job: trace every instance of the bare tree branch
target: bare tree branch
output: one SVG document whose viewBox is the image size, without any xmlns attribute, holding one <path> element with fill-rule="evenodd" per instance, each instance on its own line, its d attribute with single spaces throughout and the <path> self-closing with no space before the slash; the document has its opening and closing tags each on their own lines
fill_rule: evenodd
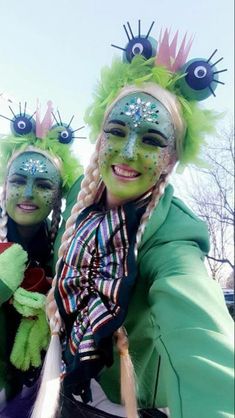
<svg viewBox="0 0 235 418">
<path fill-rule="evenodd" d="M 207 258 L 208 259 L 216 261 L 220 263 L 228 263 L 233 270 L 234 266 L 230 261 L 231 260 L 226 259 L 218 258 L 213 257 L 208 255 Z"/>
<path fill-rule="evenodd" d="M 226 274 L 228 278 L 230 273 L 226 272 L 226 267 L 234 270 L 234 263 L 232 251 L 233 245 L 233 235 L 234 219 L 235 215 L 233 198 L 234 198 L 233 188 L 234 182 L 234 149 L 233 144 L 234 134 L 233 130 L 225 131 L 216 139 L 217 143 L 207 148 L 203 154 L 203 158 L 206 164 L 206 167 L 198 169 L 192 179 L 192 186 L 190 194 L 191 205 L 200 217 L 205 220 L 208 226 L 211 244 L 211 250 L 207 258 L 208 264 L 211 271 L 212 277 L 218 280 Z"/>
</svg>

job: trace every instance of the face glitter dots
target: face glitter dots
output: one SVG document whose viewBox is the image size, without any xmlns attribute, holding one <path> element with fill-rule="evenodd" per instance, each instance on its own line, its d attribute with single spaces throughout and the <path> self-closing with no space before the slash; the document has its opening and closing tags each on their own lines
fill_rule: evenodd
<svg viewBox="0 0 235 418">
<path fill-rule="evenodd" d="M 156 110 L 156 104 L 149 101 L 147 102 L 143 100 L 139 97 L 135 98 L 132 98 L 130 102 L 131 103 L 127 103 L 124 110 L 124 114 L 131 117 L 134 123 L 134 127 L 138 127 L 141 123 L 144 120 L 158 124 L 157 117 L 158 119 L 158 110 Z"/>
</svg>

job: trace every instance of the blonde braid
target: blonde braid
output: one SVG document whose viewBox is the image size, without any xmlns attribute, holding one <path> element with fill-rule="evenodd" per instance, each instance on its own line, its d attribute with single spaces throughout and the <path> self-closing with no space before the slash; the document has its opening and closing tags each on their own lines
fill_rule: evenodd
<svg viewBox="0 0 235 418">
<path fill-rule="evenodd" d="M 136 391 L 135 384 L 135 373 L 134 368 L 131 357 L 129 353 L 128 341 L 128 337 L 127 333 L 123 330 L 123 326 L 117 330 L 115 334 L 117 338 L 117 347 L 119 351 L 120 357 L 120 369 L 121 391 L 122 400 L 125 406 L 127 415 L 128 418 L 138 418 L 137 401 Z M 156 184 L 152 193 L 152 197 L 141 219 L 139 227 L 136 236 L 135 253 L 136 259 L 137 257 L 139 244 L 140 244 L 144 231 L 148 221 L 151 216 L 154 209 L 157 205 L 160 199 L 164 192 L 168 179 L 169 175 L 162 175 L 159 180 Z"/>
<path fill-rule="evenodd" d="M 61 245 L 58 251 L 58 260 L 56 264 L 56 275 L 53 280 L 51 289 L 48 295 L 47 302 L 47 314 L 50 321 L 56 316 L 57 318 L 57 324 L 59 320 L 58 314 L 57 307 L 54 297 L 54 293 L 57 277 L 58 268 L 61 260 L 67 247 L 68 243 L 71 239 L 75 228 L 75 224 L 79 213 L 82 209 L 90 205 L 94 200 L 100 178 L 98 167 L 98 154 L 97 150 L 99 146 L 99 140 L 95 150 L 91 158 L 91 161 L 85 172 L 84 178 L 81 184 L 81 189 L 77 197 L 77 203 L 73 206 L 70 217 L 68 219 L 65 226 L 65 231 L 62 237 L 61 241 Z"/>
<path fill-rule="evenodd" d="M 136 254 L 146 227 L 148 221 L 151 216 L 161 197 L 164 193 L 166 187 L 168 183 L 170 175 L 170 173 L 166 175 L 161 175 L 161 176 L 155 186 L 152 193 L 152 197 L 148 204 L 146 209 L 141 219 L 139 227 L 137 233 L 136 237 L 135 252 Z"/>
<path fill-rule="evenodd" d="M 69 218 L 66 223 L 65 230 L 61 240 L 61 245 L 58 252 L 58 260 L 56 266 L 56 274 L 53 280 L 51 289 L 47 297 L 47 305 L 46 309 L 47 315 L 50 321 L 51 334 L 52 334 L 51 340 L 44 363 L 44 368 L 40 387 L 31 418 L 51 418 L 55 416 L 59 399 L 60 379 L 61 350 L 60 345 L 59 334 L 61 329 L 62 323 L 58 310 L 54 296 L 55 287 L 56 285 L 58 268 L 61 259 L 68 244 L 72 237 L 75 227 L 76 220 L 79 213 L 82 209 L 93 203 L 97 190 L 100 179 L 98 167 L 98 155 L 99 141 L 97 141 L 96 149 L 92 156 L 91 161 L 85 173 L 85 175 L 81 185 L 81 189 L 77 197 L 77 201 L 72 210 Z M 52 381 L 53 387 L 49 389 Z"/>
<path fill-rule="evenodd" d="M 1 208 L 0 215 L 0 242 L 7 242 L 7 228 L 8 216 L 6 212 L 5 203 L 5 190 L 3 189 L 1 194 L 0 201 L 0 210 Z"/>
<path fill-rule="evenodd" d="M 100 140 L 98 140 L 96 146 L 95 150 L 91 158 L 91 161 L 85 172 L 84 178 L 81 184 L 81 189 L 77 196 L 77 200 L 75 204 L 72 209 L 71 214 L 66 223 L 65 227 L 65 231 L 62 237 L 61 241 L 61 245 L 58 252 L 59 261 L 63 255 L 69 241 L 70 241 L 75 228 L 75 225 L 79 212 L 86 207 L 90 206 L 94 201 L 97 191 L 98 185 L 100 181 L 100 176 L 98 166 L 98 158 L 99 152 Z"/>
<path fill-rule="evenodd" d="M 62 203 L 61 196 L 56 203 L 56 204 L 53 209 L 52 216 L 51 226 L 50 231 L 50 239 L 52 247 L 55 240 L 59 225 L 61 217 L 61 207 Z"/>
</svg>

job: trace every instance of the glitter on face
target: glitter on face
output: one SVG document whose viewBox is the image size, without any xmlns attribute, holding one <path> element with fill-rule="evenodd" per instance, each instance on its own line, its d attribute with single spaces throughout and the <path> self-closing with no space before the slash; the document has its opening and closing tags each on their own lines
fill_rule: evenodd
<svg viewBox="0 0 235 418">
<path fill-rule="evenodd" d="M 34 176 L 37 173 L 43 173 L 47 172 L 46 166 L 47 165 L 39 160 L 33 160 L 31 157 L 30 159 L 23 162 L 20 168 L 20 170 L 22 170 L 31 174 Z"/>
<path fill-rule="evenodd" d="M 159 110 L 156 110 L 156 104 L 150 101 L 147 101 L 143 100 L 139 97 L 135 98 L 130 99 L 130 104 L 128 103 L 126 104 L 124 112 L 125 115 L 130 116 L 134 123 L 134 127 L 138 127 L 141 124 L 142 120 L 158 124 L 157 117 L 158 119 L 158 114 Z"/>
<path fill-rule="evenodd" d="M 138 94 L 132 93 L 123 97 L 117 101 L 107 116 L 104 126 L 104 133 L 99 155 L 99 168 L 102 179 L 107 189 L 107 194 L 108 204 L 119 204 L 136 198 L 152 188 L 155 185 L 162 173 L 166 173 L 170 167 L 175 155 L 175 136 L 174 127 L 170 113 L 159 100 L 148 94 L 140 91 Z"/>
<path fill-rule="evenodd" d="M 6 181 L 6 209 L 7 213 L 17 225 L 26 226 L 40 224 L 49 214 L 53 209 L 60 195 L 61 180 L 59 171 L 47 157 L 37 152 L 24 152 L 13 160 L 10 166 Z"/>
</svg>

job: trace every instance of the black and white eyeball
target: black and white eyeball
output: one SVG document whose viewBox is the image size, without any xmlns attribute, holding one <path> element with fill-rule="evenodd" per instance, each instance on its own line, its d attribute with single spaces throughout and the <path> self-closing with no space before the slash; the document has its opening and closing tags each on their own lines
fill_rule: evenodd
<svg viewBox="0 0 235 418">
<path fill-rule="evenodd" d="M 34 133 L 36 128 L 35 120 L 30 116 L 26 114 L 22 115 L 23 114 L 17 114 L 19 115 L 15 115 L 11 122 L 11 130 L 14 135 L 27 135 L 31 133 Z"/>
<path fill-rule="evenodd" d="M 154 24 L 154 20 L 148 30 L 146 35 L 141 35 L 141 22 L 139 19 L 138 24 L 138 35 L 134 36 L 132 29 L 129 22 L 127 22 L 127 26 L 123 25 L 126 34 L 128 39 L 128 43 L 126 44 L 125 48 L 112 44 L 110 46 L 123 50 L 123 62 L 131 62 L 135 56 L 140 55 L 147 59 L 151 59 L 149 58 L 156 56 L 157 41 L 153 38 L 149 36 L 151 31 Z"/>
<path fill-rule="evenodd" d="M 178 83 L 183 96 L 190 100 L 194 100 L 199 101 L 203 100 L 207 98 L 211 95 L 215 95 L 214 91 L 217 87 L 218 82 L 218 72 L 215 66 L 211 64 L 208 60 L 201 58 L 189 60 L 181 69 L 180 72 L 186 75 L 180 79 Z"/>
<path fill-rule="evenodd" d="M 151 37 L 145 38 L 147 37 L 142 36 L 135 37 L 129 41 L 125 48 L 125 50 L 123 53 L 123 58 L 124 62 L 131 62 L 133 58 L 137 55 L 141 55 L 142 56 L 146 59 L 150 59 L 152 57 L 156 55 L 156 51 L 157 43 L 155 39 Z"/>
<path fill-rule="evenodd" d="M 56 130 L 57 134 L 57 138 L 60 143 L 65 144 L 70 144 L 73 140 L 74 138 L 73 131 L 70 127 L 65 124 L 59 124 L 61 125 L 56 125 L 51 128 L 51 130 L 57 129 Z"/>
</svg>

